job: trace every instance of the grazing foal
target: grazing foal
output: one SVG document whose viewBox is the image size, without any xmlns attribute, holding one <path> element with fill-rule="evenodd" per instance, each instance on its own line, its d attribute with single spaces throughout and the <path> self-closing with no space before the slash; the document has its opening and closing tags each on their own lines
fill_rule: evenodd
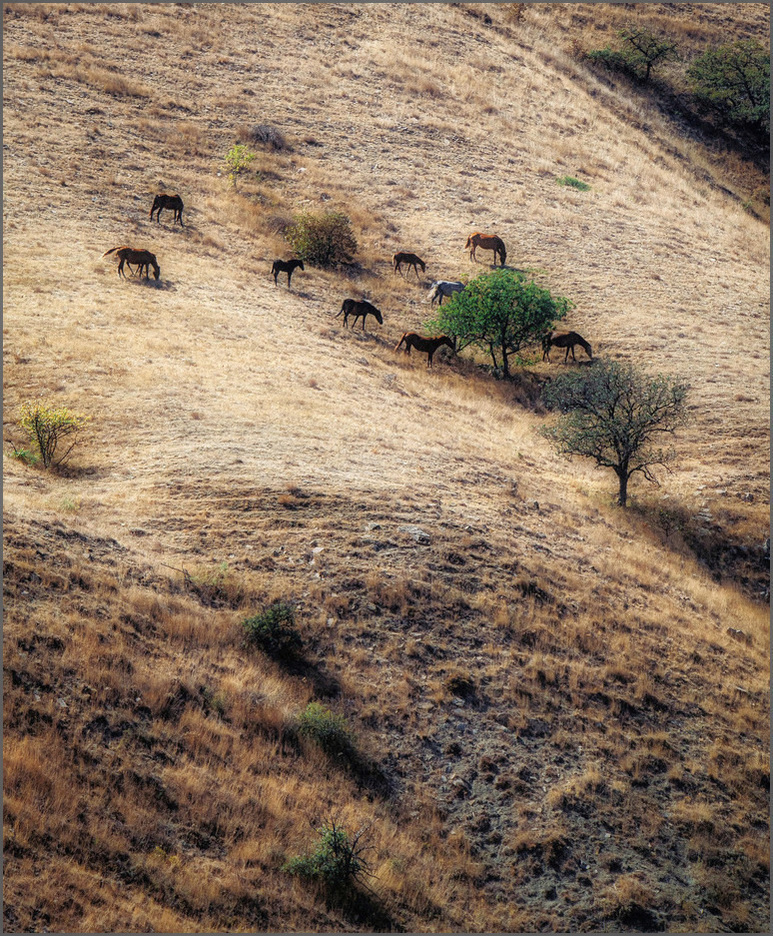
<svg viewBox="0 0 773 936">
<path fill-rule="evenodd" d="M 286 272 L 288 279 L 288 289 L 290 286 L 292 274 L 296 268 L 305 269 L 302 260 L 294 258 L 289 261 L 285 261 L 278 259 L 273 262 L 272 271 L 276 287 L 277 283 L 277 277 L 280 272 Z"/>
<path fill-rule="evenodd" d="M 414 253 L 400 252 L 393 255 L 393 267 L 395 272 L 401 272 L 401 265 L 406 264 L 408 268 L 413 267 L 418 279 L 418 271 L 417 267 L 420 265 L 423 273 L 425 270 L 425 262 Z"/>
<path fill-rule="evenodd" d="M 445 335 L 430 337 L 423 337 L 415 333 L 405 332 L 393 350 L 396 351 L 405 343 L 405 353 L 410 354 L 411 348 L 415 348 L 417 351 L 426 352 L 428 356 L 427 367 L 431 367 L 434 353 L 444 344 L 456 352 L 455 341 Z"/>
<path fill-rule="evenodd" d="M 506 249 L 504 243 L 501 238 L 496 235 L 490 235 L 477 232 L 469 236 L 464 249 L 470 249 L 470 258 L 476 261 L 476 251 L 478 247 L 487 250 L 492 250 L 494 253 L 494 266 L 496 266 L 497 255 L 499 255 L 501 263 L 504 267 L 506 258 Z"/>
<path fill-rule="evenodd" d="M 160 224 L 160 211 L 166 208 L 173 211 L 173 224 L 178 221 L 183 227 L 182 214 L 184 205 L 180 196 L 162 193 L 155 196 L 150 214 L 151 222 L 156 211 L 156 220 Z"/>
<path fill-rule="evenodd" d="M 357 318 L 362 317 L 362 324 L 363 332 L 365 329 L 365 321 L 368 314 L 372 314 L 375 317 L 379 324 L 383 324 L 383 318 L 381 312 L 367 300 L 359 301 L 349 298 L 344 300 L 341 310 L 336 316 L 344 315 L 343 327 L 348 327 L 347 322 L 349 316 L 353 316 L 353 327 L 356 323 Z"/>
<path fill-rule="evenodd" d="M 123 270 L 125 264 L 130 266 L 131 270 L 131 264 L 138 265 L 140 272 L 145 268 L 146 274 L 146 278 L 149 278 L 149 269 L 151 265 L 154 270 L 154 277 L 157 282 L 160 276 L 160 268 L 154 254 L 147 250 L 141 249 L 137 249 L 126 246 L 120 246 L 107 251 L 101 256 L 105 257 L 114 252 L 119 257 L 118 272 L 119 276 L 125 276 Z"/>
<path fill-rule="evenodd" d="M 574 347 L 579 344 L 585 351 L 592 361 L 592 349 L 590 344 L 581 336 L 575 332 L 572 331 L 568 332 L 553 332 L 545 337 L 543 341 L 543 360 L 550 361 L 550 351 L 551 347 L 566 348 L 565 364 L 568 360 L 569 353 L 571 350 L 573 361 L 576 361 Z"/>
</svg>

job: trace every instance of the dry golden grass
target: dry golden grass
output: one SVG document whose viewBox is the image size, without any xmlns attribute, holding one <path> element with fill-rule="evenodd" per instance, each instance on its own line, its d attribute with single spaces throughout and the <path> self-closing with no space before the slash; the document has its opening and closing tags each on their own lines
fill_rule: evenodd
<svg viewBox="0 0 773 936">
<path fill-rule="evenodd" d="M 619 25 L 620 5 L 5 4 L 4 28 L 4 436 L 19 445 L 18 407 L 42 395 L 94 417 L 66 472 L 49 475 L 4 457 L 4 779 L 5 929 L 83 931 L 519 931 L 636 928 L 764 930 L 768 926 L 769 624 L 760 551 L 769 523 L 768 229 L 712 183 L 730 169 L 646 102 L 584 70 L 572 42 L 603 41 Z M 563 365 L 537 363 L 511 387 L 484 378 L 470 361 L 437 355 L 434 370 L 391 350 L 404 329 L 423 329 L 431 279 L 476 276 L 463 239 L 481 225 L 501 233 L 514 266 L 539 269 L 541 282 L 578 303 L 570 318 L 600 356 L 627 359 L 690 379 L 693 424 L 679 436 L 680 465 L 658 490 L 636 485 L 630 512 L 614 509 L 612 475 L 557 458 L 540 436 L 539 384 Z M 280 870 L 287 859 L 314 846 L 313 824 L 329 816 L 368 830 L 373 892 L 339 905 Z M 360 241 L 358 272 L 296 271 L 291 291 L 269 277 L 273 257 L 290 255 L 280 231 L 296 210 L 344 209 Z M 697 4 L 693 14 L 636 9 L 695 43 L 768 25 L 762 4 Z M 244 644 L 241 621 L 277 600 L 292 601 L 304 647 L 299 660 L 275 662 Z M 296 717 L 315 698 L 348 720 L 358 756 L 336 763 L 296 734 Z M 228 188 L 223 154 L 258 123 L 278 128 L 286 148 L 256 147 L 258 175 Z M 161 262 L 161 282 L 119 279 L 103 251 L 124 242 L 150 247 Z M 368 297 L 384 312 L 384 324 L 345 330 L 335 317 L 345 296 Z M 153 193 L 165 189 L 183 194 L 186 228 L 148 221 Z M 428 263 L 425 282 L 393 275 L 389 258 L 399 249 L 417 251 Z M 567 173 L 592 184 L 584 194 L 556 184 Z"/>
</svg>

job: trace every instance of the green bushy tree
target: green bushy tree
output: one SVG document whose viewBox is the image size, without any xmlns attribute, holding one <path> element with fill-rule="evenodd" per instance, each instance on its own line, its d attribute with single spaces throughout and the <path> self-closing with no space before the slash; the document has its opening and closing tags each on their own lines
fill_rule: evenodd
<svg viewBox="0 0 773 936">
<path fill-rule="evenodd" d="M 769 132 L 770 90 L 770 62 L 769 53 L 757 40 L 751 39 L 728 43 L 707 51 L 695 59 L 687 70 L 688 79 L 697 98 L 733 123 L 744 124 Z"/>
<path fill-rule="evenodd" d="M 603 65 L 612 70 L 623 72 L 641 81 L 649 81 L 652 70 L 655 65 L 677 57 L 677 47 L 675 43 L 642 28 L 629 27 L 618 31 L 618 35 L 622 41 L 622 49 L 613 49 L 608 46 L 603 49 L 591 51 L 586 55 L 589 60 Z"/>
<path fill-rule="evenodd" d="M 441 306 L 436 317 L 425 325 L 430 329 L 457 338 L 457 352 L 468 346 L 474 345 L 489 353 L 495 369 L 500 368 L 505 379 L 510 376 L 509 358 L 523 348 L 539 343 L 558 321 L 564 317 L 573 304 L 569 299 L 553 295 L 521 272 L 501 269 L 490 273 L 482 274 L 468 284 L 463 292 L 454 294 L 450 301 Z"/>
</svg>

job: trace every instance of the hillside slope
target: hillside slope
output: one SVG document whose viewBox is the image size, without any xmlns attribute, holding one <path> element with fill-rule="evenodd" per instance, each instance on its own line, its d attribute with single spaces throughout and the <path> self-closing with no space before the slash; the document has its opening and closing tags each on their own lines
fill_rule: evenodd
<svg viewBox="0 0 773 936">
<path fill-rule="evenodd" d="M 617 96 L 560 49 L 569 41 L 558 16 L 508 16 L 508 5 L 216 5 L 6 4 L 4 22 L 4 437 L 20 446 L 19 405 L 41 395 L 93 417 L 67 469 L 54 475 L 4 457 L 4 638 L 5 928 L 9 930 L 332 930 L 505 931 L 635 929 L 768 930 L 769 641 L 762 544 L 769 531 L 769 231 L 697 172 L 696 152 L 661 117 Z M 423 327 L 429 281 L 478 274 L 463 248 L 469 231 L 488 228 L 504 236 L 510 261 L 577 303 L 568 323 L 591 340 L 596 356 L 635 361 L 691 380 L 691 425 L 679 436 L 680 464 L 658 490 L 636 489 L 632 512 L 611 507 L 612 477 L 557 458 L 536 431 L 545 419 L 526 380 L 511 387 L 485 377 L 470 361 L 438 356 L 433 371 L 391 350 L 403 330 Z M 286 875 L 284 861 L 313 844 L 313 826 L 330 815 L 369 831 L 372 891 L 338 904 Z M 296 210 L 334 207 L 351 215 L 360 245 L 358 270 L 296 272 L 291 291 L 268 276 L 272 257 L 289 254 L 278 232 Z M 240 621 L 278 599 L 293 602 L 304 646 L 300 660 L 276 663 L 243 643 Z M 315 698 L 349 719 L 359 754 L 350 763 L 327 759 L 297 735 L 296 717 Z M 223 154 L 258 124 L 280 129 L 286 146 L 259 149 L 258 174 L 228 189 Z M 160 281 L 120 280 L 104 251 L 125 242 L 148 247 L 160 258 Z M 384 324 L 345 330 L 335 315 L 346 295 L 367 296 L 384 311 Z M 185 228 L 147 219 L 153 193 L 164 189 L 184 195 Z M 389 259 L 398 248 L 418 251 L 428 263 L 426 283 L 394 276 Z M 568 173 L 592 184 L 588 193 L 555 184 Z M 538 381 L 561 365 L 534 365 Z"/>
</svg>

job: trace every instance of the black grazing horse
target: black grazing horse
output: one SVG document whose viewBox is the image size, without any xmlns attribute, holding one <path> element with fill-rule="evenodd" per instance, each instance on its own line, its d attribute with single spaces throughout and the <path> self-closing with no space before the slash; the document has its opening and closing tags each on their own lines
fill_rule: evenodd
<svg viewBox="0 0 773 936">
<path fill-rule="evenodd" d="M 278 259 L 273 262 L 272 273 L 274 277 L 275 285 L 277 285 L 277 277 L 280 272 L 286 272 L 288 279 L 288 289 L 290 286 L 292 274 L 296 268 L 305 269 L 302 260 L 294 258 L 288 261 Z"/>
<path fill-rule="evenodd" d="M 402 264 L 406 264 L 409 270 L 412 266 L 418 279 L 418 266 L 421 266 L 422 272 L 425 272 L 426 266 L 424 261 L 414 253 L 404 252 L 400 252 L 393 255 L 393 267 L 395 272 L 401 272 L 401 268 Z"/>
<path fill-rule="evenodd" d="M 565 364 L 568 360 L 568 356 L 571 349 L 573 361 L 576 361 L 574 347 L 579 344 L 585 351 L 592 361 L 592 349 L 590 344 L 581 336 L 577 333 L 572 331 L 568 332 L 555 332 L 555 331 L 543 338 L 543 360 L 550 361 L 550 351 L 551 347 L 566 348 L 565 360 Z"/>
<path fill-rule="evenodd" d="M 146 274 L 146 278 L 149 278 L 149 268 L 152 266 L 154 270 L 154 277 L 157 282 L 160 276 L 160 268 L 157 262 L 155 255 L 149 251 L 144 249 L 137 249 L 126 246 L 121 246 L 106 251 L 103 255 L 104 258 L 110 254 L 115 253 L 119 257 L 118 272 L 119 276 L 125 276 L 123 270 L 125 264 L 130 266 L 131 270 L 131 264 L 138 265 L 140 272 L 145 268 Z"/>
<path fill-rule="evenodd" d="M 430 337 L 423 337 L 415 333 L 405 332 L 393 350 L 396 351 L 405 343 L 405 353 L 410 354 L 411 348 L 415 348 L 417 351 L 426 352 L 428 356 L 427 367 L 431 367 L 434 353 L 442 346 L 446 345 L 455 352 L 456 348 L 454 340 L 445 335 Z"/>
<path fill-rule="evenodd" d="M 375 317 L 379 324 L 383 324 L 383 318 L 381 312 L 367 300 L 359 301 L 349 298 L 344 300 L 341 310 L 336 316 L 344 315 L 344 327 L 348 327 L 347 322 L 349 316 L 353 316 L 353 327 L 356 323 L 357 318 L 362 317 L 362 321 L 363 332 L 365 329 L 365 321 L 368 314 L 372 314 Z"/>
<path fill-rule="evenodd" d="M 162 193 L 156 195 L 150 213 L 150 220 L 152 220 L 155 212 L 157 222 L 160 223 L 160 212 L 164 209 L 168 209 L 173 211 L 173 224 L 178 221 L 183 227 L 182 214 L 184 205 L 180 196 L 176 194 L 172 195 Z"/>
</svg>

